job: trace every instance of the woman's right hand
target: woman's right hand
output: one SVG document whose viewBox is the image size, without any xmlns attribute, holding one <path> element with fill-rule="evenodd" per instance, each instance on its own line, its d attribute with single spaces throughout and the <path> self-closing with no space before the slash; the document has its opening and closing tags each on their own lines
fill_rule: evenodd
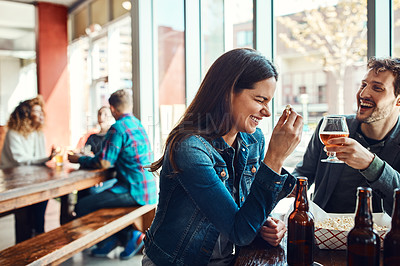
<svg viewBox="0 0 400 266">
<path fill-rule="evenodd" d="M 55 145 L 52 145 L 51 150 L 50 156 L 49 156 L 48 160 L 52 160 L 52 159 L 56 154 L 57 156 L 58 151 L 57 150 L 54 146 Z"/>
<path fill-rule="evenodd" d="M 302 116 L 297 113 L 292 107 L 289 111 L 285 110 L 281 116 L 273 131 L 266 154 L 264 159 L 264 163 L 277 173 L 280 173 L 284 161 L 294 150 L 300 142 L 303 128 L 303 120 Z"/>
</svg>

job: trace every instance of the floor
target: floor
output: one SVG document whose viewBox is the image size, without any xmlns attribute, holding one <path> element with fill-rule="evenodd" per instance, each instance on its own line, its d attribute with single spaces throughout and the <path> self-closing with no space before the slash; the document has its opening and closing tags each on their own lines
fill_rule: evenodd
<svg viewBox="0 0 400 266">
<path fill-rule="evenodd" d="M 115 265 L 141 265 L 142 255 L 138 254 L 129 260 L 123 261 L 118 258 L 119 253 L 123 251 L 123 247 L 118 247 L 113 251 L 109 254 L 107 258 L 94 258 L 89 255 L 90 249 L 84 251 L 75 255 L 71 258 L 60 265 L 67 266 L 78 266 L 83 265 L 87 266 L 94 265 L 108 265 L 106 266 Z M 12 214 L 0 218 L 0 250 L 2 250 L 15 244 L 15 240 L 14 231 L 14 217 Z M 46 211 L 46 215 L 45 230 L 47 232 L 59 226 L 60 203 L 55 199 L 49 201 Z"/>
</svg>

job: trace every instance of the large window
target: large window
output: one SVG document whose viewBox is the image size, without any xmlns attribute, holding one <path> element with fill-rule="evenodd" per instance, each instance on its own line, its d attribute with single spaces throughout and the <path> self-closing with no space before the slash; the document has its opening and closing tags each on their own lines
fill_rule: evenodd
<svg viewBox="0 0 400 266">
<path fill-rule="evenodd" d="M 279 69 L 280 75 L 279 86 L 276 95 L 276 111 L 278 116 L 287 104 L 291 104 L 297 112 L 301 113 L 304 119 L 304 133 L 302 142 L 299 146 L 298 152 L 301 156 L 317 123 L 324 114 L 351 114 L 355 112 L 355 93 L 359 86 L 367 58 L 367 10 L 366 1 L 357 1 L 359 0 L 326 2 L 322 5 L 315 1 L 299 1 L 294 0 L 283 3 L 276 1 L 275 17 L 276 27 L 275 43 L 276 47 L 275 62 Z M 294 166 L 295 161 L 289 166 Z"/>
<path fill-rule="evenodd" d="M 109 96 L 116 90 L 126 88 L 130 89 L 132 86 L 131 27 L 131 21 L 129 16 L 107 26 L 107 28 L 92 32 L 86 37 L 78 40 L 71 44 L 69 49 L 71 86 L 71 101 L 72 105 L 71 112 L 71 143 L 73 147 L 76 144 L 81 136 L 88 132 L 90 132 L 97 126 L 97 112 L 100 107 L 107 105 Z"/>
<path fill-rule="evenodd" d="M 393 13 L 393 39 L 392 46 L 393 44 L 392 51 L 393 55 L 397 57 L 400 57 L 400 0 L 394 0 L 392 1 Z"/>
<path fill-rule="evenodd" d="M 89 104 L 90 100 L 90 94 L 91 76 L 89 64 L 89 38 L 85 38 L 74 42 L 69 47 L 69 60 L 70 82 L 71 112 L 71 119 L 70 123 L 71 133 L 71 144 L 74 146 L 82 135 L 84 135 L 94 125 L 93 122 L 94 118 L 92 118 Z"/>
<path fill-rule="evenodd" d="M 226 46 L 226 50 L 230 50 L 232 48 L 244 47 L 253 48 L 253 0 L 235 0 L 233 1 L 225 1 L 225 12 Z"/>
<path fill-rule="evenodd" d="M 202 58 L 202 76 L 204 76 L 211 65 L 225 50 L 224 43 L 224 0 L 201 0 L 201 42 L 202 52 L 201 50 Z"/>
<path fill-rule="evenodd" d="M 157 22 L 156 25 L 158 40 L 158 91 L 160 135 L 160 145 L 154 145 L 156 155 L 161 151 L 161 147 L 164 143 L 173 126 L 178 122 L 186 108 L 185 101 L 186 94 L 185 91 L 185 58 L 184 25 L 184 0 L 155 0 L 157 6 L 156 13 Z"/>
</svg>

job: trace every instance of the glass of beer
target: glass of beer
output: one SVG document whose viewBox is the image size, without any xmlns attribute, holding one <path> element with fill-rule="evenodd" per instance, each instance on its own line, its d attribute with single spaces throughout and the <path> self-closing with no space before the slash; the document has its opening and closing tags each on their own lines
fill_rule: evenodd
<svg viewBox="0 0 400 266">
<path fill-rule="evenodd" d="M 319 135 L 321 142 L 327 147 L 337 146 L 338 145 L 327 144 L 328 140 L 333 138 L 342 137 L 349 137 L 349 132 L 345 117 L 336 115 L 327 115 L 329 116 L 324 116 L 322 124 L 320 128 Z M 344 163 L 340 160 L 336 157 L 336 152 L 328 152 L 328 158 L 320 160 L 323 162 L 334 163 Z"/>
<path fill-rule="evenodd" d="M 56 150 L 57 153 L 54 158 L 55 158 L 56 166 L 61 166 L 63 165 L 64 149 L 60 147 L 57 147 Z"/>
</svg>

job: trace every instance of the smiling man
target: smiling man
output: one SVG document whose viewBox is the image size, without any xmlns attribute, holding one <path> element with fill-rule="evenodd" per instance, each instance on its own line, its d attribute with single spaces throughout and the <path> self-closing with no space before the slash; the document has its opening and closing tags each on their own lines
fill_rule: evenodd
<svg viewBox="0 0 400 266">
<path fill-rule="evenodd" d="M 368 70 L 362 81 L 356 96 L 358 109 L 356 115 L 346 116 L 350 134 L 349 138 L 342 137 L 331 139 L 328 143 L 338 145 L 331 147 L 324 147 L 319 138 L 318 134 L 321 123 L 317 127 L 301 162 L 297 165 L 293 173 L 294 176 L 307 176 L 310 184 L 315 184 L 313 201 L 327 212 L 332 213 L 354 213 L 356 205 L 356 192 L 358 186 L 367 186 L 373 189 L 372 203 L 374 212 L 386 211 L 390 215 L 392 214 L 393 198 L 393 189 L 400 186 L 400 126 L 399 122 L 400 102 L 400 59 L 385 58 L 381 59 L 371 58 L 367 66 Z M 321 159 L 326 158 L 326 152 L 336 152 L 337 157 L 346 163 L 342 164 L 321 162 Z"/>
</svg>

